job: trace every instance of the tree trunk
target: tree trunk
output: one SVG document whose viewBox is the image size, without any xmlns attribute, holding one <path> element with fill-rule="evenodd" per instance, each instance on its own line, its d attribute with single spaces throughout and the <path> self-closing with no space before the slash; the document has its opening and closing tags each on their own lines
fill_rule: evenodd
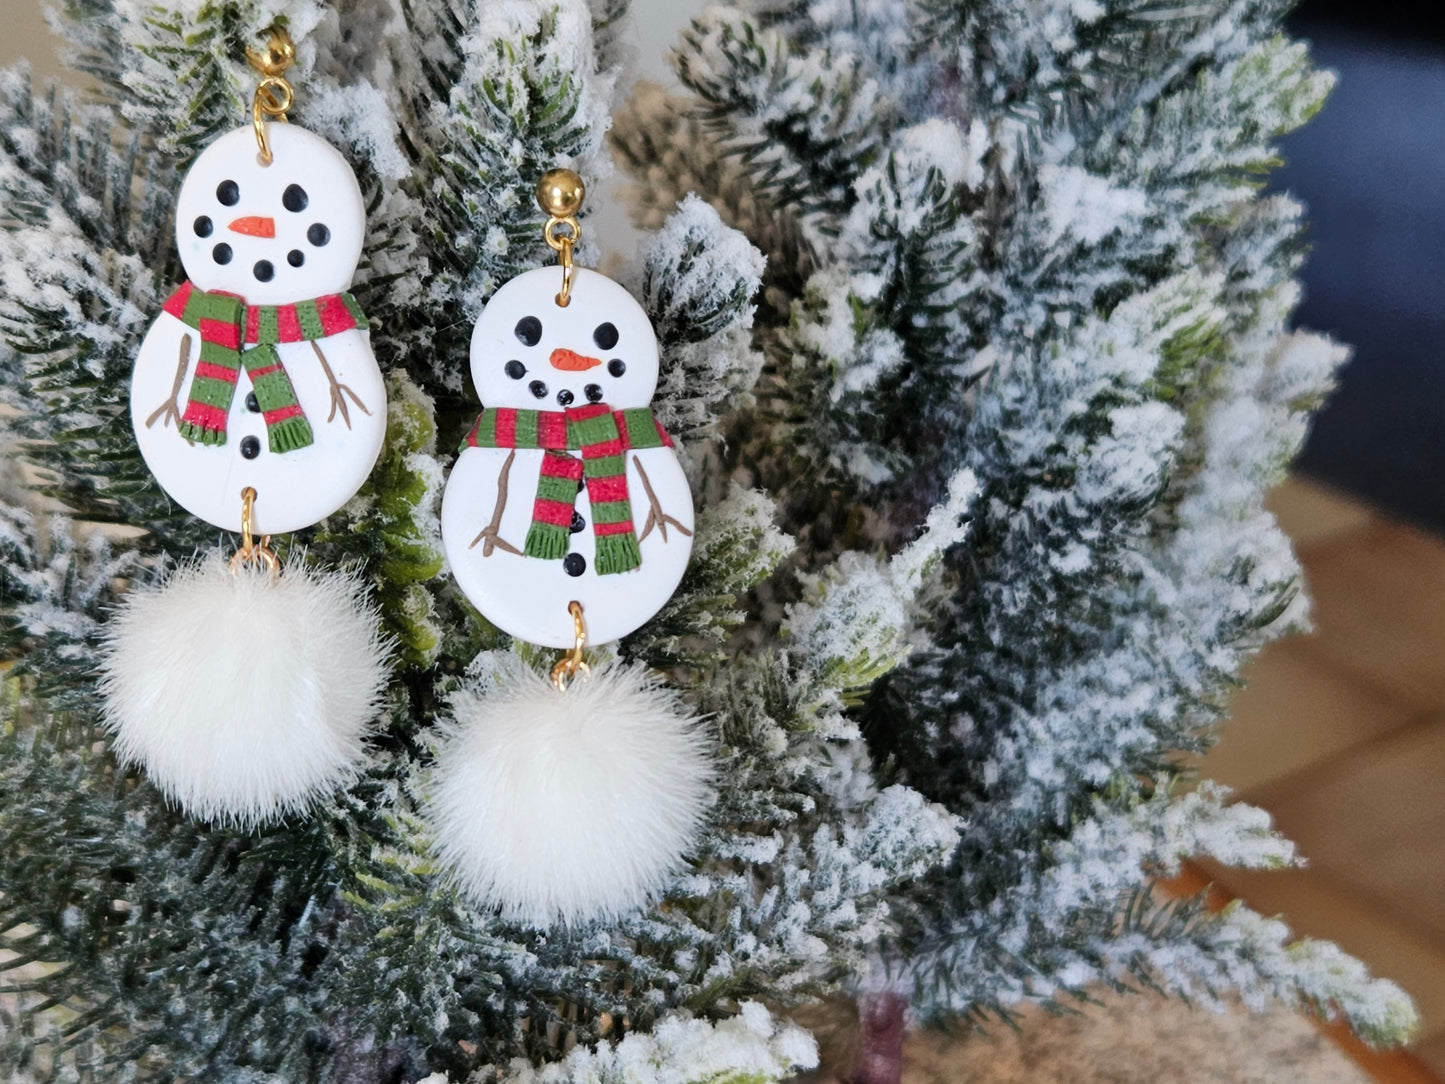
<svg viewBox="0 0 1445 1084">
<path fill-rule="evenodd" d="M 903 1066 L 903 1045 L 907 1000 L 898 994 L 885 992 L 863 996 L 858 1003 L 859 1046 L 855 1062 L 843 1084 L 900 1084 Z"/>
</svg>

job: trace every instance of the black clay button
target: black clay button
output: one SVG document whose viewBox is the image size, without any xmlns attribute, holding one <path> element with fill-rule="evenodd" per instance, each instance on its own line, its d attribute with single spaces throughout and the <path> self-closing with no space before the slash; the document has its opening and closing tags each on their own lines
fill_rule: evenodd
<svg viewBox="0 0 1445 1084">
<path fill-rule="evenodd" d="M 298 268 L 304 265 L 305 259 L 304 253 L 299 250 L 292 249 L 288 254 L 287 259 L 288 264 L 294 268 Z"/>
<path fill-rule="evenodd" d="M 585 396 L 590 403 L 599 403 L 603 398 L 603 390 L 598 384 L 587 384 L 584 389 Z"/>
<path fill-rule="evenodd" d="M 525 376 L 527 370 L 524 364 L 518 360 L 509 360 L 504 367 L 505 374 L 511 379 L 518 380 Z"/>
<path fill-rule="evenodd" d="M 586 527 L 586 522 L 582 515 L 578 512 L 574 511 L 572 517 L 570 529 L 572 533 L 577 533 L 583 531 Z"/>
<path fill-rule="evenodd" d="M 244 437 L 241 441 L 239 447 L 240 452 L 243 457 L 249 460 L 255 459 L 260 454 L 261 446 L 257 437 L 253 435 Z"/>
<path fill-rule="evenodd" d="M 556 394 L 556 400 L 560 406 L 567 407 L 574 401 L 574 395 L 570 390 L 562 389 Z"/>
<path fill-rule="evenodd" d="M 626 370 L 626 363 L 620 359 L 614 358 L 609 361 L 607 365 L 608 371 L 613 377 L 619 377 L 623 376 Z"/>
<path fill-rule="evenodd" d="M 310 226 L 307 232 L 307 237 L 311 244 L 318 247 L 324 246 L 329 242 L 331 235 L 329 228 L 323 224 L 317 223 Z"/>
<path fill-rule="evenodd" d="M 298 213 L 306 209 L 309 203 L 308 195 L 302 187 L 296 184 L 290 184 L 283 193 L 283 205 L 289 212 Z"/>
<path fill-rule="evenodd" d="M 274 266 L 270 261 L 262 260 L 256 263 L 253 268 L 254 277 L 259 281 L 264 282 L 270 282 L 274 277 Z"/>
<path fill-rule="evenodd" d="M 597 327 L 594 331 L 593 338 L 598 348 L 605 351 L 610 350 L 617 345 L 619 337 L 616 327 L 611 322 L 605 322 Z"/>
<path fill-rule="evenodd" d="M 586 559 L 579 553 L 574 552 L 567 555 L 563 561 L 564 570 L 569 576 L 576 577 L 581 576 L 586 570 Z"/>
<path fill-rule="evenodd" d="M 260 407 L 255 391 L 247 394 L 245 401 L 246 408 L 252 413 L 260 413 Z"/>
<path fill-rule="evenodd" d="M 520 319 L 514 330 L 516 337 L 525 345 L 531 347 L 537 345 L 541 338 L 542 328 L 540 320 L 532 315 Z"/>
<path fill-rule="evenodd" d="M 529 390 L 536 398 L 541 399 L 546 397 L 548 393 L 547 385 L 542 380 L 534 380 L 529 385 Z"/>
<path fill-rule="evenodd" d="M 226 206 L 233 206 L 239 202 L 240 197 L 239 186 L 234 180 L 225 180 L 218 185 L 216 196 L 219 202 Z"/>
<path fill-rule="evenodd" d="M 197 236 L 204 238 L 211 236 L 213 229 L 213 223 L 211 218 L 203 215 L 195 219 L 193 226 L 194 231 Z"/>
<path fill-rule="evenodd" d="M 221 243 L 214 246 L 212 253 L 215 262 L 222 265 L 228 264 L 232 260 L 233 252 L 230 245 Z"/>
</svg>

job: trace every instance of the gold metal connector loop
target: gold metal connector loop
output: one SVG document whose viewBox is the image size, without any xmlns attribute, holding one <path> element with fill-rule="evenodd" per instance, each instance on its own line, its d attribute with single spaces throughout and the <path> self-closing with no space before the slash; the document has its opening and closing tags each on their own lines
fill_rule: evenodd
<svg viewBox="0 0 1445 1084">
<path fill-rule="evenodd" d="M 560 660 L 551 671 L 551 682 L 559 692 L 565 692 L 569 681 L 579 674 L 585 681 L 590 675 L 590 668 L 584 660 L 584 648 L 587 639 L 582 604 L 574 600 L 568 603 L 568 610 L 573 619 L 574 629 L 574 648 Z"/>
<path fill-rule="evenodd" d="M 284 122 L 294 102 L 294 90 L 283 75 L 295 61 L 295 46 L 285 29 L 274 25 L 268 32 L 266 46 L 262 49 L 246 48 L 247 60 L 255 70 L 263 76 L 254 94 L 252 106 L 252 120 L 258 144 L 260 161 L 268 167 L 274 160 L 266 130 L 267 117 Z"/>
<path fill-rule="evenodd" d="M 562 288 L 556 296 L 556 303 L 565 308 L 570 302 L 574 276 L 573 251 L 581 236 L 581 227 L 576 217 L 585 196 L 585 185 L 578 174 L 568 169 L 554 169 L 545 173 L 536 186 L 536 195 L 539 206 L 549 217 L 544 229 L 544 238 L 549 247 L 559 253 L 563 274 Z M 558 231 L 561 226 L 567 227 L 567 233 Z"/>
<path fill-rule="evenodd" d="M 242 491 L 242 518 L 241 522 L 242 544 L 232 557 L 229 566 L 232 574 L 238 574 L 243 566 L 253 562 L 265 564 L 273 576 L 279 576 L 280 570 L 279 559 L 270 546 L 271 537 L 265 534 L 257 544 L 254 535 L 254 504 L 258 495 L 254 487 L 247 486 Z"/>
</svg>

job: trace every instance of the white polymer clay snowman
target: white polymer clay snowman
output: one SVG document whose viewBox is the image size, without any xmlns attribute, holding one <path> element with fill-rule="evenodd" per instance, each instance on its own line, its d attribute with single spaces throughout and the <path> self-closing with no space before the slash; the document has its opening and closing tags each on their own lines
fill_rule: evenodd
<svg viewBox="0 0 1445 1084">
<path fill-rule="evenodd" d="M 652 617 L 676 590 L 690 557 L 694 519 L 690 489 L 671 442 L 649 410 L 659 373 L 659 347 L 646 313 L 623 287 L 601 274 L 578 268 L 567 307 L 557 304 L 561 271 L 546 266 L 517 276 L 496 292 L 475 325 L 470 348 L 471 376 L 484 409 L 468 436 L 445 489 L 442 511 L 443 542 L 452 571 L 465 593 L 489 620 L 516 638 L 547 647 L 568 648 L 575 644 L 570 602 L 581 602 L 589 641 L 602 644 L 628 634 Z"/>
<path fill-rule="evenodd" d="M 184 181 L 177 202 L 177 246 L 188 280 L 167 302 L 142 343 L 133 373 L 130 416 L 144 460 L 165 491 L 191 513 L 226 530 L 240 529 L 244 488 L 255 488 L 254 527 L 259 534 L 284 533 L 314 524 L 351 499 L 369 474 L 383 445 L 387 416 L 384 382 L 372 352 L 367 320 L 348 290 L 361 255 L 366 214 L 357 180 L 343 156 L 321 137 L 289 123 L 268 125 L 273 162 L 262 163 L 252 126 L 226 133 L 199 156 Z"/>
</svg>

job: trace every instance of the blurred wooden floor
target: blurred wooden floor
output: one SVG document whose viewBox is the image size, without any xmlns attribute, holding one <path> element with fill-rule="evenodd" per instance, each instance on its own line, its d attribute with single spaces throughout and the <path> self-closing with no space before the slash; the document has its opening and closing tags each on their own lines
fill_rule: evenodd
<svg viewBox="0 0 1445 1084">
<path fill-rule="evenodd" d="M 1264 913 L 1282 913 L 1296 932 L 1331 939 L 1410 991 L 1420 1009 L 1423 1025 L 1413 1053 L 1445 1081 L 1445 542 L 1308 481 L 1296 478 L 1275 492 L 1270 505 L 1296 545 L 1314 603 L 1314 631 L 1268 647 L 1250 668 L 1220 743 L 1202 763 L 1203 774 L 1232 786 L 1241 798 L 1269 810 L 1310 863 L 1305 870 L 1257 873 L 1208 869 L 1222 887 Z"/>
</svg>

